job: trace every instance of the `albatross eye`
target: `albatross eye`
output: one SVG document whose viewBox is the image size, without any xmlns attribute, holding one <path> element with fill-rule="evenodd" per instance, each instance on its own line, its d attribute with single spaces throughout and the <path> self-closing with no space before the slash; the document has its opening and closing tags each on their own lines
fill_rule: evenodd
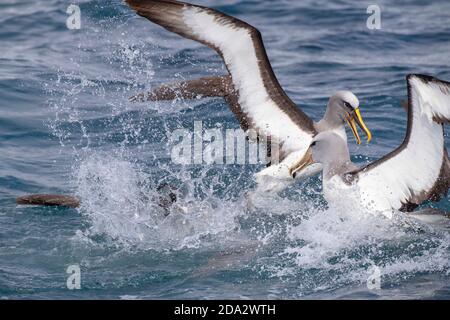
<svg viewBox="0 0 450 320">
<path fill-rule="evenodd" d="M 353 110 L 354 109 L 348 102 L 344 101 L 345 108 L 346 107 L 349 109 Z"/>
<path fill-rule="evenodd" d="M 315 146 L 317 142 L 315 141 L 311 143 L 310 146 L 311 147 Z"/>
</svg>

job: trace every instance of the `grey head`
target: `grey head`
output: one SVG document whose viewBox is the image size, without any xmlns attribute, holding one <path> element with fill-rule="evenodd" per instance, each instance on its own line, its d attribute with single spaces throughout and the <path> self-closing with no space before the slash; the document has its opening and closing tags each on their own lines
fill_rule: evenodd
<svg viewBox="0 0 450 320">
<path fill-rule="evenodd" d="M 367 136 L 367 141 L 371 141 L 371 134 L 369 130 L 366 126 L 361 116 L 359 108 L 359 100 L 351 91 L 338 91 L 329 99 L 324 117 L 316 125 L 317 132 L 321 132 L 343 128 L 346 122 L 352 130 L 358 144 L 360 144 L 361 140 L 356 127 L 357 124 Z"/>
<path fill-rule="evenodd" d="M 313 138 L 305 155 L 293 168 L 291 174 L 295 175 L 295 172 L 300 171 L 314 163 L 321 163 L 323 167 L 324 178 L 328 179 L 335 175 L 340 175 L 358 168 L 356 165 L 351 162 L 347 142 L 339 135 L 331 131 L 326 131 L 318 134 Z"/>
</svg>

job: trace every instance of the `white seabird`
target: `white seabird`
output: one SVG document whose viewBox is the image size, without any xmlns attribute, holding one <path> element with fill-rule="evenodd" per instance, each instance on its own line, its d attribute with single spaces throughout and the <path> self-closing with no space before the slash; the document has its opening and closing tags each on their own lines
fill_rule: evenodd
<svg viewBox="0 0 450 320">
<path fill-rule="evenodd" d="M 359 109 L 359 101 L 351 91 L 338 91 L 329 100 L 324 117 L 318 122 L 314 122 L 289 98 L 280 85 L 273 71 L 266 53 L 260 32 L 254 27 L 240 20 L 209 8 L 176 1 L 150 0 L 125 0 L 129 5 L 140 15 L 172 32 L 206 45 L 216 50 L 225 62 L 229 75 L 218 77 L 209 77 L 161 87 L 146 95 L 140 94 L 132 98 L 132 101 L 159 100 L 173 99 L 178 96 L 189 98 L 200 96 L 219 96 L 224 98 L 238 119 L 243 130 L 253 129 L 262 137 L 267 137 L 272 146 L 277 145 L 278 152 L 269 151 L 270 159 L 269 165 L 255 176 L 261 191 L 280 191 L 288 182 L 293 180 L 289 173 L 293 165 L 303 157 L 313 137 L 319 132 L 332 131 L 347 141 L 344 125 L 348 123 L 359 145 L 361 141 L 357 131 L 356 124 L 366 133 L 370 142 L 371 134 L 362 119 Z M 321 166 L 317 165 L 301 171 L 297 169 L 297 178 L 309 176 L 320 172 Z"/>
<path fill-rule="evenodd" d="M 310 164 L 320 162 L 323 166 L 323 189 L 325 198 L 330 204 L 339 206 L 346 203 L 353 207 L 356 201 L 357 207 L 373 212 L 380 212 L 391 218 L 396 210 L 409 212 L 427 200 L 437 201 L 447 194 L 450 184 L 450 163 L 444 143 L 444 124 L 450 122 L 450 83 L 430 76 L 413 74 L 407 76 L 408 98 L 408 119 L 406 136 L 402 144 L 397 148 L 380 159 L 360 168 L 351 162 L 346 141 L 339 136 L 331 132 L 323 132 L 314 137 L 303 159 L 298 162 L 291 174 L 306 167 Z"/>
</svg>

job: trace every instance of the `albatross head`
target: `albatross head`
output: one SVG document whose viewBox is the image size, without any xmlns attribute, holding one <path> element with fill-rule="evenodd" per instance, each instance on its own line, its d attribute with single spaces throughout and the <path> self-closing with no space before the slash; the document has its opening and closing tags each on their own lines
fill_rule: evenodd
<svg viewBox="0 0 450 320">
<path fill-rule="evenodd" d="M 347 142 L 339 135 L 331 131 L 326 131 L 318 134 L 313 138 L 307 151 L 303 157 L 290 169 L 290 173 L 294 178 L 296 173 L 315 163 L 321 163 L 323 167 L 325 177 L 330 177 L 336 174 L 340 174 L 356 166 L 351 162 Z"/>
<path fill-rule="evenodd" d="M 356 126 L 357 125 L 364 131 L 367 136 L 367 141 L 371 141 L 371 133 L 363 121 L 359 108 L 359 100 L 351 91 L 337 91 L 329 100 L 326 112 L 322 122 L 323 130 L 324 131 L 337 128 L 342 128 L 346 122 L 351 129 L 359 145 L 361 143 L 361 139 L 358 133 Z"/>
</svg>

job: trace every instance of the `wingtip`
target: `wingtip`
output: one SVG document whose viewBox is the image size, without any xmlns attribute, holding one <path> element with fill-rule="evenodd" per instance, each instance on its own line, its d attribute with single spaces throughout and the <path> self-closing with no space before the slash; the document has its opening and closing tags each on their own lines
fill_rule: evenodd
<svg viewBox="0 0 450 320">
<path fill-rule="evenodd" d="M 182 5 L 187 4 L 182 2 L 173 0 L 124 0 L 129 6 L 136 10 L 143 7 L 143 6 L 150 5 L 171 5 L 169 4 L 176 5 Z"/>
<path fill-rule="evenodd" d="M 136 5 L 136 1 L 132 0 L 124 0 L 125 3 L 131 7 L 134 7 Z"/>
<path fill-rule="evenodd" d="M 134 10 L 137 11 L 142 7 L 142 5 L 146 4 L 146 2 L 157 2 L 155 1 L 146 1 L 128 0 L 124 0 L 125 3 Z"/>
<path fill-rule="evenodd" d="M 422 74 L 408 74 L 406 77 L 407 81 L 409 82 L 415 78 L 420 79 L 423 83 L 427 84 L 430 83 L 434 83 L 443 84 L 447 86 L 450 86 L 450 82 L 446 81 L 430 75 Z"/>
<path fill-rule="evenodd" d="M 408 74 L 406 78 L 407 78 L 408 81 L 412 80 L 413 78 L 417 78 L 421 80 L 425 83 L 427 83 L 437 81 L 442 81 L 430 75 L 422 74 Z"/>
<path fill-rule="evenodd" d="M 150 0 L 124 0 L 128 5 L 133 6 L 139 6 L 154 2 L 162 2 L 164 1 Z"/>
</svg>

